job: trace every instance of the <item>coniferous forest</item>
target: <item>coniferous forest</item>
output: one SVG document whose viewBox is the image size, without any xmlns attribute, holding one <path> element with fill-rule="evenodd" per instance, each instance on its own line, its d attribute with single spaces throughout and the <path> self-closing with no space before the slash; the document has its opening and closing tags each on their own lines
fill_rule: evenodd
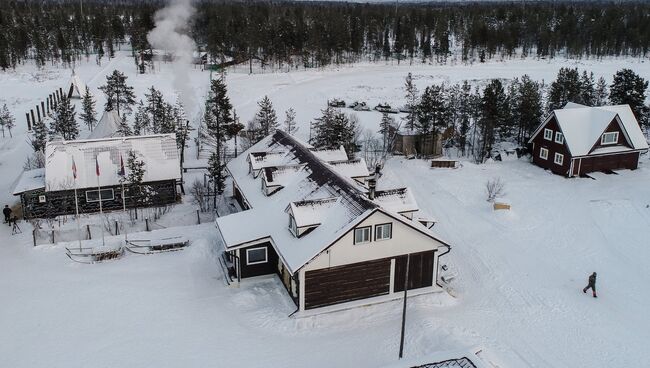
<svg viewBox="0 0 650 368">
<path fill-rule="evenodd" d="M 498 56 L 557 57 L 646 56 L 650 45 L 650 2 L 502 2 L 452 3 L 374 4 L 335 2 L 240 2 L 200 1 L 195 3 L 197 10 L 190 31 L 197 43 L 216 61 L 232 58 L 240 62 L 254 60 L 264 66 L 297 67 L 317 67 L 335 63 L 390 60 L 395 62 L 444 61 L 453 53 L 463 62 L 478 62 Z M 9 1 L 0 11 L 0 68 L 7 69 L 31 59 L 39 65 L 60 62 L 68 64 L 85 57 L 109 58 L 121 44 L 130 43 L 135 52 L 150 49 L 145 35 L 154 27 L 153 14 L 165 3 L 154 1 L 83 1 L 46 1 Z"/>
</svg>

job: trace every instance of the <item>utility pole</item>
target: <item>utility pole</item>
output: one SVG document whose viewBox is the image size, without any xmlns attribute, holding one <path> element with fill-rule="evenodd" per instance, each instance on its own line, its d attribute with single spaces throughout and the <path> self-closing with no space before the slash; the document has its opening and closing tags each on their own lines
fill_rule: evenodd
<svg viewBox="0 0 650 368">
<path fill-rule="evenodd" d="M 408 280 L 409 272 L 410 254 L 408 254 L 407 257 L 405 273 L 404 289 L 403 308 L 402 315 L 401 334 L 400 343 L 399 356 L 400 360 L 403 356 L 404 341 L 405 333 L 405 324 L 406 316 L 407 300 Z"/>
</svg>

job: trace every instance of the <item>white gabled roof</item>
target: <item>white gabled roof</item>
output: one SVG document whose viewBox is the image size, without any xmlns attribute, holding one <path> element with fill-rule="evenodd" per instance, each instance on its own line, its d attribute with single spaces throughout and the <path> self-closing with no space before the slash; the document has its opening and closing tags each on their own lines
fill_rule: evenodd
<svg viewBox="0 0 650 368">
<path fill-rule="evenodd" d="M 390 211 L 398 213 L 418 211 L 419 207 L 410 189 L 408 187 L 404 188 L 376 191 L 374 202 L 386 209 Z"/>
<path fill-rule="evenodd" d="M 301 169 L 286 171 L 287 177 L 281 177 L 284 189 L 277 191 L 271 196 L 266 196 L 259 183 L 266 178 L 255 177 L 249 173 L 249 161 L 252 157 L 249 153 L 245 153 L 231 160 L 227 165 L 228 170 L 251 209 L 217 218 L 216 225 L 227 250 L 267 242 L 271 242 L 284 263 L 291 272 L 295 272 L 369 215 L 381 209 L 378 203 L 368 200 L 364 188 L 350 178 L 344 176 L 323 160 L 307 145 L 300 142 L 284 132 L 278 131 L 272 135 L 266 137 L 249 149 L 249 152 L 258 152 L 257 158 L 265 157 L 264 161 L 272 157 L 272 161 L 294 166 Z M 289 229 L 289 217 L 287 212 L 292 212 L 298 227 L 318 225 L 307 234 L 298 238 Z M 383 211 L 434 239 L 438 239 L 427 228 L 394 212 Z M 271 166 L 268 171 L 283 168 Z"/>
<path fill-rule="evenodd" d="M 95 127 L 90 133 L 87 139 L 92 139 L 109 138 L 116 137 L 120 135 L 118 132 L 122 121 L 116 110 L 112 110 L 104 112 L 100 120 Z"/>
<path fill-rule="evenodd" d="M 357 178 L 368 177 L 370 174 L 368 170 L 367 165 L 365 159 L 361 158 L 357 159 L 338 161 L 332 161 L 328 162 L 336 172 L 343 176 L 351 178 Z"/>
<path fill-rule="evenodd" d="M 18 195 L 25 192 L 43 188 L 45 187 L 45 168 L 37 168 L 39 169 L 34 169 L 23 172 L 13 190 L 13 195 Z"/>
<path fill-rule="evenodd" d="M 343 146 L 340 146 L 336 149 L 318 149 L 310 148 L 310 149 L 318 159 L 328 162 L 337 161 L 343 161 L 348 160 L 347 154 Z"/>
<path fill-rule="evenodd" d="M 138 136 L 70 141 L 53 141 L 47 143 L 45 153 L 45 177 L 46 191 L 68 190 L 76 187 L 80 189 L 100 186 L 114 186 L 120 184 L 120 160 L 124 161 L 125 171 L 128 176 L 127 158 L 130 151 L 134 151 L 140 160 L 145 163 L 144 167 L 145 171 L 143 182 L 151 182 L 176 179 L 180 179 L 180 161 L 175 134 L 159 134 L 161 135 Z M 74 179 L 72 168 L 73 158 L 77 169 L 77 180 Z M 96 173 L 96 159 L 100 170 L 99 181 Z"/>
<path fill-rule="evenodd" d="M 648 145 L 636 119 L 628 105 L 590 107 L 570 102 L 562 109 L 556 109 L 533 134 L 530 140 L 531 142 L 548 122 L 552 116 L 556 117 L 557 123 L 564 136 L 565 142 L 573 157 L 588 155 L 593 147 L 598 141 L 610 123 L 618 117 L 624 131 L 632 144 L 632 148 L 618 147 L 617 152 L 622 152 L 628 150 L 641 150 L 648 149 Z"/>
</svg>

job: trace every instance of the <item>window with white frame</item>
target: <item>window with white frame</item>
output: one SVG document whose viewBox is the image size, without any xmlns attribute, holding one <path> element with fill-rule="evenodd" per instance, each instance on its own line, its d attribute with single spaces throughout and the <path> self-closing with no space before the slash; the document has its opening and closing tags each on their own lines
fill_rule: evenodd
<svg viewBox="0 0 650 368">
<path fill-rule="evenodd" d="M 545 128 L 544 131 L 544 139 L 551 141 L 553 140 L 553 131 L 551 129 Z"/>
<path fill-rule="evenodd" d="M 354 232 L 354 244 L 358 244 L 367 243 L 371 241 L 371 228 L 369 225 L 368 227 L 364 227 L 356 228 Z"/>
<path fill-rule="evenodd" d="M 291 215 L 289 215 L 289 227 L 292 232 L 295 236 L 298 236 L 297 226 L 295 220 L 295 218 Z"/>
<path fill-rule="evenodd" d="M 544 148 L 540 148 L 540 152 L 539 157 L 542 159 L 547 160 L 548 158 L 548 149 Z"/>
<path fill-rule="evenodd" d="M 89 190 L 85 192 L 86 196 L 86 201 L 89 202 L 98 202 L 100 199 L 99 195 L 100 191 L 98 190 Z M 113 189 L 101 189 L 101 201 L 105 201 L 114 200 L 114 193 Z"/>
<path fill-rule="evenodd" d="M 563 158 L 564 158 L 563 154 L 557 153 L 555 153 L 554 158 L 554 163 L 558 165 L 562 165 L 563 163 Z"/>
<path fill-rule="evenodd" d="M 555 142 L 563 145 L 564 141 L 563 133 L 559 132 L 556 132 L 555 135 Z"/>
<path fill-rule="evenodd" d="M 618 139 L 619 133 L 617 132 L 607 132 L 609 133 L 604 133 L 601 138 L 601 144 L 604 145 L 614 144 L 618 143 Z"/>
<path fill-rule="evenodd" d="M 266 247 L 260 247 L 258 248 L 252 248 L 246 250 L 246 264 L 251 265 L 265 263 L 268 261 L 268 255 Z"/>
<path fill-rule="evenodd" d="M 375 225 L 375 240 L 386 240 L 391 238 L 392 236 L 392 226 L 391 222 L 386 224 Z"/>
</svg>

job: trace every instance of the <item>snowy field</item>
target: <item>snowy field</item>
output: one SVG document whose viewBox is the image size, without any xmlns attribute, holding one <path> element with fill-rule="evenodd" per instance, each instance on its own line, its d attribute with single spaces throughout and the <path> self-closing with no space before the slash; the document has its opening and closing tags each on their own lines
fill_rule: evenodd
<svg viewBox="0 0 650 368">
<path fill-rule="evenodd" d="M 460 169 L 429 169 L 427 161 L 391 159 L 378 186 L 407 185 L 413 189 L 421 208 L 439 220 L 434 229 L 453 245 L 452 252 L 440 260 L 459 275 L 452 283 L 453 295 L 436 294 L 412 298 L 409 304 L 405 356 L 416 360 L 443 353 L 483 347 L 498 367 L 647 367 L 645 359 L 650 330 L 647 307 L 650 303 L 650 247 L 650 160 L 644 155 L 639 170 L 612 175 L 594 175 L 595 179 L 562 179 L 522 160 L 476 165 L 464 162 Z M 396 364 L 402 304 L 396 302 L 297 319 L 286 317 L 296 309 L 278 280 L 269 277 L 244 282 L 238 290 L 224 287 L 215 257 L 216 232 L 211 224 L 170 228 L 162 232 L 188 234 L 193 244 L 185 251 L 147 256 L 128 255 L 119 261 L 89 266 L 68 261 L 62 245 L 32 247 L 29 225 L 22 223 L 24 233 L 11 237 L 9 227 L 0 226 L 0 367 L 194 367 L 217 366 L 252 367 L 381 367 Z M 254 115 L 257 100 L 268 93 L 280 117 L 289 106 L 296 109 L 300 138 L 308 138 L 310 120 L 317 116 L 328 98 L 363 99 L 372 106 L 380 102 L 403 105 L 403 79 L 410 70 L 420 89 L 431 83 L 471 81 L 482 86 L 490 78 L 510 79 L 526 73 L 539 80 L 552 81 L 561 66 L 578 66 L 610 81 L 615 71 L 626 66 L 650 80 L 649 65 L 636 59 L 593 61 L 524 61 L 492 62 L 473 66 L 405 65 L 359 64 L 338 69 L 248 75 L 243 67 L 229 72 L 226 77 L 231 99 L 243 123 Z M 13 139 L 0 140 L 0 189 L 2 203 L 13 203 L 12 190 L 29 150 L 23 114 L 55 88 L 65 87 L 71 71 L 53 66 L 42 72 L 26 66 L 0 75 L 0 102 L 6 102 L 18 120 Z M 164 91 L 169 100 L 174 100 L 170 65 L 161 64 L 155 74 L 138 75 L 127 53 L 118 53 L 118 57 L 98 67 L 93 61 L 76 69 L 95 94 L 113 68 L 126 72 L 139 98 L 151 84 Z M 506 183 L 506 197 L 513 210 L 495 213 L 485 199 L 485 181 L 498 176 Z M 194 98 L 199 108 L 209 82 L 209 72 L 193 70 L 189 76 L 195 88 Z M 363 127 L 376 132 L 381 114 L 376 112 L 357 112 Z M 598 271 L 599 299 L 581 293 L 592 271 Z"/>
</svg>

